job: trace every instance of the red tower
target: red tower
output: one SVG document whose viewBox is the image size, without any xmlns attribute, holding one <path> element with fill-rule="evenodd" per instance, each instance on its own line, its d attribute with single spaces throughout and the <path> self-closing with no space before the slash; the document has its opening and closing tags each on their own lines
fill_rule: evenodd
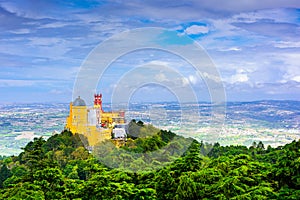
<svg viewBox="0 0 300 200">
<path fill-rule="evenodd" d="M 102 94 L 94 94 L 94 107 L 99 107 L 101 111 L 102 112 L 103 112 L 102 105 Z"/>
</svg>

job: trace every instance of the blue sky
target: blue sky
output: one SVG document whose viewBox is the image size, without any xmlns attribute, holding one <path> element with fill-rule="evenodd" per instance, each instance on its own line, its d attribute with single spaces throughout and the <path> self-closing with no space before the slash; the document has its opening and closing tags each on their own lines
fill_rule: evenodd
<svg viewBox="0 0 300 200">
<path fill-rule="evenodd" d="M 201 45 L 207 52 L 219 71 L 228 101 L 247 101 L 265 99 L 279 99 L 300 100 L 300 2 L 296 0 L 259 1 L 255 0 L 228 0 L 221 3 L 217 0 L 206 0 L 172 1 L 164 0 L 141 1 L 135 0 L 122 2 L 118 0 L 108 1 L 86 0 L 67 1 L 49 0 L 36 0 L 0 1 L 0 103 L 23 102 L 71 102 L 74 82 L 81 65 L 88 55 L 98 44 L 116 34 L 137 28 L 150 27 L 161 27 L 176 31 L 180 34 L 189 36 Z M 107 71 L 97 89 L 101 91 L 105 97 L 109 97 L 119 77 L 131 67 L 154 63 L 174 68 L 185 76 L 185 81 L 201 94 L 206 93 L 201 100 L 209 100 L 209 95 L 201 82 L 201 77 L 195 75 L 189 64 L 177 57 L 164 52 L 154 51 L 137 52 L 133 55 L 125 55 L 114 62 Z M 165 89 L 149 85 L 135 92 L 133 99 L 149 101 L 172 100 L 172 94 Z"/>
</svg>

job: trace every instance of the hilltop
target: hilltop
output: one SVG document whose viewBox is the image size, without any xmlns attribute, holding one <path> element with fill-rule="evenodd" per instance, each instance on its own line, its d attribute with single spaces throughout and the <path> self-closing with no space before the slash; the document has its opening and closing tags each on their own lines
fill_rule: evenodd
<svg viewBox="0 0 300 200">
<path fill-rule="evenodd" d="M 294 141 L 289 144 L 275 148 L 269 146 L 265 148 L 263 142 L 255 143 L 251 147 L 241 146 L 221 146 L 217 143 L 209 144 L 190 139 L 184 139 L 169 131 L 163 131 L 139 122 L 134 122 L 133 127 L 139 132 L 131 136 L 127 146 L 113 150 L 115 157 L 108 157 L 115 159 L 124 159 L 117 168 L 113 168 L 100 162 L 95 156 L 100 154 L 91 154 L 84 147 L 79 135 L 66 131 L 50 137 L 47 141 L 40 137 L 27 144 L 19 155 L 4 158 L 0 163 L 0 199 L 230 199 L 300 199 L 300 141 Z M 138 153 L 144 153 L 143 155 L 162 149 L 172 143 L 175 137 L 179 137 L 180 141 L 187 141 L 190 147 L 180 156 L 175 153 L 164 156 L 168 163 L 158 169 L 149 169 L 141 170 L 141 166 L 147 162 L 142 158 L 136 160 L 121 155 L 117 156 L 118 151 L 122 151 Z M 146 135 L 135 135 L 144 132 L 153 132 Z M 162 160 L 151 161 L 159 165 Z M 133 166 L 139 166 L 138 170 Z"/>
</svg>

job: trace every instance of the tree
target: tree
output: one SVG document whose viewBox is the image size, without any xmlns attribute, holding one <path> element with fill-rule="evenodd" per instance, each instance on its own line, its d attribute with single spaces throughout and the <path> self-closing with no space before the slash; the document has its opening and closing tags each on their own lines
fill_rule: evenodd
<svg viewBox="0 0 300 200">
<path fill-rule="evenodd" d="M 8 178 L 12 176 L 12 174 L 10 170 L 8 169 L 6 165 L 2 165 L 0 169 L 0 188 L 3 188 L 3 182 Z"/>
<path fill-rule="evenodd" d="M 188 174 L 183 174 L 183 175 L 179 177 L 179 183 L 176 192 L 175 199 L 181 200 L 188 199 L 199 199 L 199 197 L 197 194 L 197 187 L 195 182 L 190 178 Z"/>
<path fill-rule="evenodd" d="M 56 168 L 47 168 L 40 170 L 36 171 L 33 175 L 34 180 L 33 181 L 34 185 L 35 185 L 39 186 L 44 193 L 46 199 L 62 199 L 64 196 L 64 178 L 60 169 Z"/>
<path fill-rule="evenodd" d="M 18 199 L 38 200 L 42 200 L 46 199 L 44 193 L 39 186 L 36 185 L 29 182 L 22 182 L 24 183 L 19 183 L 15 185 L 16 186 L 4 190 L 2 196 L 0 195 L 1 199 L 20 200 Z"/>
</svg>

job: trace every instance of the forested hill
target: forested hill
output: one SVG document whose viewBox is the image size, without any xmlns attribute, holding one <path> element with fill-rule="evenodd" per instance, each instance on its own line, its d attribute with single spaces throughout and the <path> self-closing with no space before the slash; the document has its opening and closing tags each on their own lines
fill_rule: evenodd
<svg viewBox="0 0 300 200">
<path fill-rule="evenodd" d="M 149 171 L 133 171 L 122 169 L 110 168 L 104 165 L 84 148 L 78 135 L 74 135 L 69 132 L 65 131 L 60 134 L 52 136 L 46 141 L 42 138 L 37 138 L 32 142 L 28 143 L 19 156 L 7 157 L 0 161 L 0 199 L 128 199 L 132 200 L 143 199 L 261 199 L 300 199 L 300 141 L 295 141 L 282 147 L 274 148 L 269 147 L 265 148 L 262 142 L 249 148 L 242 146 L 221 146 L 217 143 L 213 145 L 199 143 L 194 140 L 186 152 L 174 161 L 160 169 Z M 122 148 L 127 151 L 142 152 L 152 151 L 167 145 L 176 135 L 168 131 L 160 131 L 156 134 L 142 139 L 131 137 L 130 144 Z M 131 161 L 131 165 L 139 165 L 135 161 Z M 135 124 L 144 128 L 143 124 Z"/>
</svg>

